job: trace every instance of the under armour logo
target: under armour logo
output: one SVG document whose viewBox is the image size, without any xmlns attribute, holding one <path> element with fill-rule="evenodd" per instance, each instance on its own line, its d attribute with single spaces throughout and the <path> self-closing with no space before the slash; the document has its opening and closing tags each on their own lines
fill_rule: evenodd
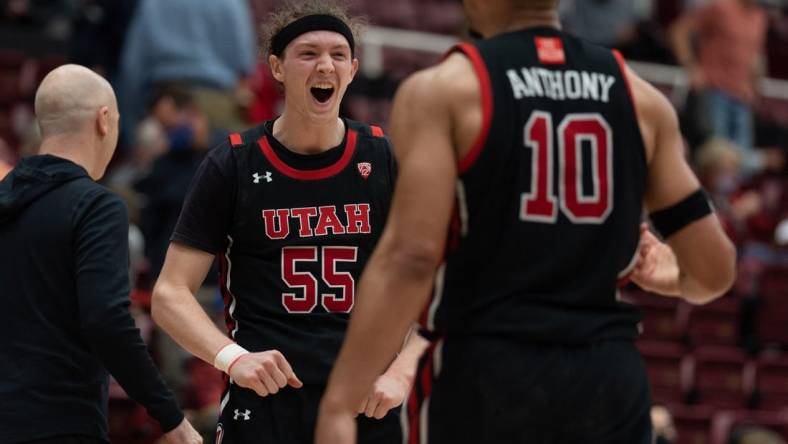
<svg viewBox="0 0 788 444">
<path fill-rule="evenodd" d="M 253 183 L 257 184 L 260 183 L 260 179 L 264 179 L 268 182 L 272 182 L 272 173 L 269 171 L 265 171 L 267 172 L 263 175 L 259 175 L 261 174 L 255 172 L 253 175 Z"/>
<path fill-rule="evenodd" d="M 251 412 L 248 408 L 242 412 L 238 410 L 240 409 L 235 409 L 234 411 L 234 415 L 233 420 L 238 420 L 241 416 L 245 422 L 250 420 Z"/>
</svg>

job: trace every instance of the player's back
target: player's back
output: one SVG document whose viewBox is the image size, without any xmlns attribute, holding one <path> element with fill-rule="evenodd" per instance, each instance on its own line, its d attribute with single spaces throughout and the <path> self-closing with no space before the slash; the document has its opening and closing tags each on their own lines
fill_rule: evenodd
<svg viewBox="0 0 788 444">
<path fill-rule="evenodd" d="M 484 118 L 482 136 L 466 157 L 460 160 L 457 208 L 448 244 L 446 260 L 439 270 L 434 298 L 423 320 L 427 327 L 449 335 L 507 335 L 538 342 L 576 344 L 608 338 L 635 336 L 638 315 L 634 308 L 617 300 L 617 282 L 633 264 L 639 237 L 638 226 L 647 171 L 645 152 L 636 114 L 620 59 L 609 50 L 591 45 L 553 28 L 530 28 L 457 47 L 469 57 L 480 80 Z"/>
</svg>

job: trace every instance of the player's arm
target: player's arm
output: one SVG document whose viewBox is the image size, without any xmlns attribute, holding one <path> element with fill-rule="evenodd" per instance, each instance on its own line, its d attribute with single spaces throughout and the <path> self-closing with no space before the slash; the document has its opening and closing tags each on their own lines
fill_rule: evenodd
<svg viewBox="0 0 788 444">
<path fill-rule="evenodd" d="M 664 259 L 652 275 L 634 274 L 633 280 L 645 288 L 662 294 L 679 296 L 692 303 L 706 303 L 720 296 L 731 287 L 735 278 L 735 249 L 725 234 L 717 217 L 700 191 L 700 184 L 685 159 L 683 143 L 676 114 L 672 106 L 660 92 L 628 70 L 649 161 L 647 184 L 644 201 L 652 220 L 665 237 L 673 257 L 660 248 L 661 243 L 649 242 L 654 252 Z M 676 271 L 669 277 L 659 273 L 663 266 Z"/>
<path fill-rule="evenodd" d="M 441 79 L 442 73 L 440 67 L 417 73 L 402 84 L 395 99 L 391 120 L 391 136 L 400 169 L 388 222 L 376 249 L 366 267 L 358 287 L 358 297 L 343 347 L 333 370 L 322 405 L 317 442 L 346 442 L 334 434 L 355 412 L 375 380 L 385 369 L 391 358 L 398 350 L 408 329 L 426 304 L 433 282 L 435 270 L 442 254 L 452 207 L 456 178 L 456 159 L 452 144 L 452 124 L 448 94 L 444 85 L 450 85 L 451 79 Z"/>
<path fill-rule="evenodd" d="M 206 252 L 173 241 L 169 247 L 162 271 L 153 291 L 152 314 L 156 323 L 160 326 L 182 346 L 196 356 L 211 364 L 231 376 L 236 384 L 253 390 L 261 396 L 278 393 L 279 389 L 289 384 L 297 388 L 302 385 L 283 355 L 275 350 L 254 353 L 250 353 L 236 344 L 219 330 L 200 305 L 194 296 L 201 285 L 210 268 L 214 256 Z"/>
<path fill-rule="evenodd" d="M 231 340 L 218 329 L 197 301 L 194 295 L 202 284 L 212 264 L 215 252 L 221 251 L 228 228 L 227 215 L 232 214 L 234 203 L 234 163 L 230 154 L 230 147 L 225 144 L 214 149 L 203 162 L 197 172 L 174 232 L 161 273 L 153 291 L 152 314 L 155 321 L 182 346 L 195 355 L 231 376 L 237 385 L 255 390 L 260 396 L 276 393 L 287 384 L 299 388 L 301 384 L 283 355 L 275 350 L 251 353 Z"/>
<path fill-rule="evenodd" d="M 419 359 L 430 343 L 418 333 L 415 326 L 409 333 L 402 349 L 394 360 L 384 373 L 377 378 L 370 392 L 359 407 L 358 412 L 372 418 L 381 419 L 393 408 L 400 406 L 407 398 L 416 375 L 417 365 Z"/>
<path fill-rule="evenodd" d="M 153 290 L 152 303 L 152 314 L 155 322 L 187 350 L 204 361 L 212 364 L 219 350 L 233 341 L 222 333 L 208 316 L 194 296 L 202 284 L 214 260 L 214 255 L 173 241 L 168 249 L 162 270 Z"/>
</svg>

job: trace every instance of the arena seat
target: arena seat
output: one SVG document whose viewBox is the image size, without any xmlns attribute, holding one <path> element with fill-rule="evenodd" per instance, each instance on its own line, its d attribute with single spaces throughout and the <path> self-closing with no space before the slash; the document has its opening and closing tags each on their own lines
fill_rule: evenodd
<svg viewBox="0 0 788 444">
<path fill-rule="evenodd" d="M 652 397 L 654 402 L 659 404 L 680 403 L 682 399 L 680 372 L 681 360 L 685 353 L 685 348 L 682 344 L 674 342 L 641 340 L 637 342 L 637 346 L 641 353 L 646 364 L 649 379 L 652 389 Z"/>
<path fill-rule="evenodd" d="M 711 444 L 710 434 L 712 419 L 715 411 L 713 407 L 702 405 L 693 406 L 677 405 L 669 405 L 668 408 L 673 417 L 677 432 L 677 438 L 674 444 Z"/>
<path fill-rule="evenodd" d="M 723 408 L 737 409 L 746 407 L 750 401 L 747 396 L 744 380 L 744 372 L 747 358 L 744 352 L 737 348 L 718 346 L 704 346 L 695 350 L 682 360 L 681 375 L 682 390 L 691 402 L 698 402 Z"/>
<path fill-rule="evenodd" d="M 760 280 L 760 302 L 756 318 L 756 334 L 761 344 L 776 344 L 782 346 L 788 346 L 788 267 L 771 267 L 764 272 Z"/>
<path fill-rule="evenodd" d="M 689 344 L 694 346 L 707 345 L 721 345 L 734 346 L 738 344 L 739 334 L 740 301 L 732 296 L 726 296 L 701 307 L 683 303 L 687 308 L 688 312 L 686 324 L 686 333 Z"/>
<path fill-rule="evenodd" d="M 771 356 L 765 355 L 758 358 L 755 362 L 755 370 L 753 373 L 753 389 L 757 405 L 760 410 L 781 410 L 788 409 L 788 356 Z"/>
</svg>

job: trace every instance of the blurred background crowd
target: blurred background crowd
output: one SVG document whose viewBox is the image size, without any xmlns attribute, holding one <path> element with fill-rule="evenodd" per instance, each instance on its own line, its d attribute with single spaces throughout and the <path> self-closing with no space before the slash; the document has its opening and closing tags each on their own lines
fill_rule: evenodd
<svg viewBox="0 0 788 444">
<path fill-rule="evenodd" d="M 561 0 L 561 15 L 565 28 L 593 42 L 620 49 L 636 71 L 666 94 L 678 109 L 688 157 L 714 203 L 739 253 L 739 278 L 734 290 L 714 303 L 700 307 L 646 293 L 631 285 L 622 289 L 623 297 L 644 309 L 643 335 L 639 342 L 654 390 L 654 421 L 664 444 L 785 443 L 788 439 L 788 179 L 788 0 Z M 155 328 L 149 316 L 150 291 L 162 265 L 169 238 L 193 174 L 206 152 L 233 131 L 245 128 L 277 115 L 282 97 L 257 44 L 267 14 L 281 2 L 274 0 L 0 0 L 0 178 L 22 157 L 35 153 L 40 139 L 31 106 L 38 83 L 54 67 L 69 62 L 87 65 L 110 80 L 118 94 L 122 125 L 121 145 L 103 182 L 124 197 L 130 209 L 131 274 L 135 317 L 163 372 L 206 435 L 214 428 L 223 381 L 217 370 L 184 352 Z M 436 62 L 453 41 L 467 34 L 460 0 L 351 1 L 352 11 L 365 15 L 370 23 L 359 52 L 362 68 L 343 103 L 344 116 L 385 126 L 395 88 L 410 72 Z M 110 424 L 114 443 L 155 443 L 159 435 L 156 425 L 114 384 L 112 390 Z M 214 282 L 208 281 L 198 297 L 221 323 L 222 303 Z"/>
</svg>

